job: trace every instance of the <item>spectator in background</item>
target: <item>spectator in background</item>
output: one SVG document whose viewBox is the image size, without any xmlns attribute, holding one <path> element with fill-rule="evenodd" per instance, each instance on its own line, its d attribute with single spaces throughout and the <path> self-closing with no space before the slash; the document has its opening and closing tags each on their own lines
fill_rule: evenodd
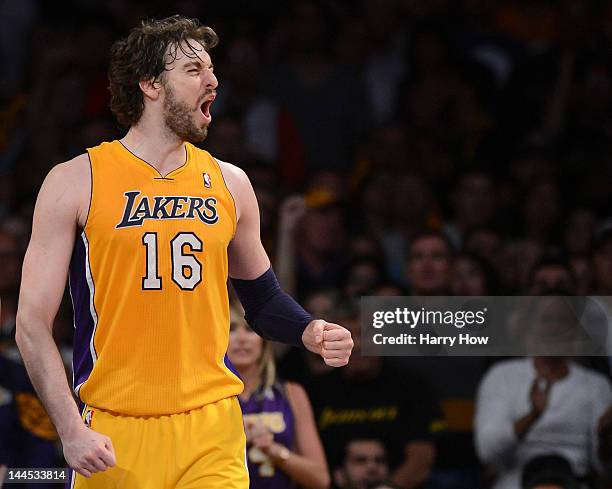
<svg viewBox="0 0 612 489">
<path fill-rule="evenodd" d="M 347 442 L 344 448 L 341 463 L 334 471 L 334 481 L 337 489 L 393 489 L 387 481 L 390 473 L 386 448 L 383 442 L 377 438 L 369 439 L 356 438 Z"/>
<path fill-rule="evenodd" d="M 600 419 L 612 401 L 612 393 L 609 380 L 600 374 L 585 368 L 563 357 L 536 357 L 503 361 L 493 366 L 487 373 L 479 386 L 475 422 L 475 438 L 479 457 L 483 463 L 494 467 L 496 477 L 492 489 L 519 489 L 521 472 L 528 461 L 539 455 L 560 454 L 567 458 L 577 476 L 586 477 L 593 466 L 601 473 L 608 461 L 600 460 L 598 446 L 598 426 Z"/>
<path fill-rule="evenodd" d="M 435 458 L 435 446 L 431 439 L 434 422 L 439 413 L 439 407 L 430 393 L 430 388 L 416 375 L 400 374 L 384 358 L 361 356 L 358 311 L 354 304 L 348 303 L 337 308 L 334 319 L 343 323 L 352 333 L 356 353 L 351 362 L 351 366 L 318 378 L 307 387 L 313 403 L 318 427 L 329 459 L 333 466 L 340 464 L 344 447 L 351 439 L 360 438 L 384 440 L 391 472 L 390 481 L 401 489 L 416 489 L 428 478 Z"/>
<path fill-rule="evenodd" d="M 524 348 L 531 352 L 535 345 L 539 356 L 502 361 L 494 365 L 486 374 L 480 383 L 478 390 L 475 420 L 475 440 L 479 459 L 495 473 L 494 489 L 520 489 L 520 473 L 526 463 L 536 456 L 560 454 L 568 459 L 577 475 L 585 477 L 593 466 L 601 472 L 605 464 L 598 455 L 598 426 L 600 419 L 612 400 L 612 390 L 606 377 L 571 360 L 568 344 L 551 340 L 543 344 L 541 339 L 544 334 L 549 338 L 559 330 L 565 332 L 579 324 L 572 310 L 566 309 L 566 303 L 555 297 L 534 299 L 533 306 L 513 319 L 514 338 L 525 338 Z M 553 294 L 570 295 L 575 291 L 573 278 L 568 265 L 557 255 L 545 256 L 530 272 L 530 284 L 526 287 L 531 295 Z M 549 347 L 548 354 L 558 356 L 542 356 Z"/>
<path fill-rule="evenodd" d="M 280 283 L 289 291 L 302 298 L 315 289 L 327 287 L 340 287 L 348 266 L 348 258 L 344 252 L 348 236 L 345 207 L 336 194 L 327 189 L 319 188 L 308 191 L 305 197 L 291 196 L 282 203 L 279 219 L 278 248 L 276 263 Z"/>
<path fill-rule="evenodd" d="M 326 287 L 339 287 L 346 273 L 348 264 L 346 255 L 344 251 L 348 240 L 348 232 L 345 209 L 342 202 L 333 194 L 326 190 L 313 189 L 306 194 L 306 211 L 297 230 L 297 236 L 295 249 L 297 264 L 297 297 L 303 298 L 305 294 L 317 288 Z"/>
<path fill-rule="evenodd" d="M 525 288 L 526 294 L 536 296 L 541 295 L 572 296 L 577 294 L 578 285 L 570 264 L 557 253 L 549 253 L 541 258 L 531 271 L 529 284 Z M 596 301 L 597 307 L 593 304 L 586 302 L 586 308 L 581 319 L 589 328 L 593 328 L 589 334 L 593 335 L 592 340 L 604 346 L 605 341 L 597 334 L 598 329 L 607 331 L 609 327 L 600 323 L 605 320 L 601 315 L 602 311 L 609 311 L 609 306 L 604 302 Z M 610 376 L 610 369 L 604 357 L 591 355 L 574 359 L 585 366 L 593 369 L 607 376 Z M 524 336 L 521 314 L 518 310 L 516 317 L 511 320 L 510 330 L 512 335 L 516 338 Z M 609 323 L 610 313 L 606 312 L 608 319 Z M 610 345 L 608 343 L 607 347 L 609 352 Z M 578 307 L 577 302 L 573 307 Z"/>
<path fill-rule="evenodd" d="M 306 489 L 327 489 L 331 482 L 321 442 L 317 433 L 311 406 L 307 394 L 299 384 L 281 382 L 277 379 L 272 347 L 249 328 L 243 317 L 245 313 L 234 304 L 231 309 L 230 338 L 227 356 L 246 386 L 239 398 L 243 413 L 247 443 L 247 457 L 251 489 L 264 489 L 272 486 L 278 489 L 291 489 L 295 482 Z"/>
<path fill-rule="evenodd" d="M 449 240 L 444 234 L 435 232 L 425 232 L 413 239 L 408 249 L 406 264 L 406 276 L 413 295 L 447 295 L 450 290 L 451 269 L 453 260 L 453 248 Z"/>
</svg>

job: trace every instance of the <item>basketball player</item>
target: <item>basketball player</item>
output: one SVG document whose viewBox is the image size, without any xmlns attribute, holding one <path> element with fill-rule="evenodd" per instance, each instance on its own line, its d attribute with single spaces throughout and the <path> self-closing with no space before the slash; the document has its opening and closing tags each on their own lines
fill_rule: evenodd
<svg viewBox="0 0 612 489">
<path fill-rule="evenodd" d="M 260 240 L 258 205 L 251 184 L 242 169 L 220 161 L 191 144 L 205 139 L 217 83 L 209 51 L 218 42 L 215 32 L 195 21 L 176 16 L 159 21 L 147 21 L 113 46 L 109 73 L 112 109 L 120 123 L 130 127 L 124 139 L 100 145 L 52 169 L 42 187 L 36 204 L 31 241 L 24 262 L 17 326 L 17 340 L 29 374 L 62 440 L 65 459 L 75 472 L 71 477 L 72 488 L 168 488 L 247 489 L 245 438 L 237 396 L 244 387 L 225 359 L 229 333 L 229 309 L 226 282 L 229 275 L 252 328 L 265 338 L 299 346 L 320 354 L 329 366 L 346 365 L 353 345 L 349 332 L 341 326 L 312 318 L 280 289 Z M 73 388 L 80 402 L 80 413 L 65 380 L 61 359 L 52 337 L 52 326 L 68 275 L 75 316 L 74 373 Z"/>
</svg>

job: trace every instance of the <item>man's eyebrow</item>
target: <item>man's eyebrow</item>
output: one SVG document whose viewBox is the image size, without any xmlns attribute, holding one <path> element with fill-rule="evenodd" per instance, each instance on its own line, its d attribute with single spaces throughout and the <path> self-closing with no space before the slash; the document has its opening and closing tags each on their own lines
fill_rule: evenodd
<svg viewBox="0 0 612 489">
<path fill-rule="evenodd" d="M 200 68 L 202 65 L 203 64 L 199 61 L 190 61 L 184 65 L 184 68 L 188 68 L 195 67 Z"/>
<path fill-rule="evenodd" d="M 198 60 L 193 60 L 195 61 L 190 61 L 184 65 L 185 70 L 186 69 L 194 67 L 198 68 L 202 68 L 204 65 L 204 63 Z M 213 65 L 211 62 L 208 68 L 212 70 L 213 69 Z"/>
</svg>

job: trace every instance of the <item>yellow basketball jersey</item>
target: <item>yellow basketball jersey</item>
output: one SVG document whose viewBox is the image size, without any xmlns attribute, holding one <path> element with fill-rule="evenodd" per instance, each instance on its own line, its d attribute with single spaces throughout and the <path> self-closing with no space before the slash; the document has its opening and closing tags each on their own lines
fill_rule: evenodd
<svg viewBox="0 0 612 489">
<path fill-rule="evenodd" d="M 229 338 L 229 312 L 227 288 L 228 267 L 227 248 L 235 232 L 236 216 L 233 199 L 224 181 L 218 162 L 207 152 L 186 143 L 186 163 L 164 177 L 153 167 L 133 154 L 117 140 L 87 150 L 91 161 L 92 191 L 89 212 L 83 232 L 77 239 L 70 266 L 70 289 L 75 313 L 74 370 L 74 388 L 81 401 L 90 406 L 132 416 L 164 415 L 184 412 L 241 393 L 242 381 L 229 369 L 226 354 Z"/>
</svg>

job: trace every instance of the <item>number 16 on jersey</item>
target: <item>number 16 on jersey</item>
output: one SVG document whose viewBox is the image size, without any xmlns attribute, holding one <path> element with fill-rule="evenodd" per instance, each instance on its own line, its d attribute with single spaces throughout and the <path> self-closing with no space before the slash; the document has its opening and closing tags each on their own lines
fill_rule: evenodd
<svg viewBox="0 0 612 489">
<path fill-rule="evenodd" d="M 192 252 L 203 252 L 203 242 L 192 232 L 180 232 L 170 242 L 172 266 L 172 281 L 182 290 L 194 290 L 202 280 L 202 264 Z M 142 290 L 161 290 L 163 282 L 158 270 L 158 238 L 156 232 L 147 232 L 142 237 L 142 242 L 146 249 L 146 274 L 142 279 Z"/>
</svg>

